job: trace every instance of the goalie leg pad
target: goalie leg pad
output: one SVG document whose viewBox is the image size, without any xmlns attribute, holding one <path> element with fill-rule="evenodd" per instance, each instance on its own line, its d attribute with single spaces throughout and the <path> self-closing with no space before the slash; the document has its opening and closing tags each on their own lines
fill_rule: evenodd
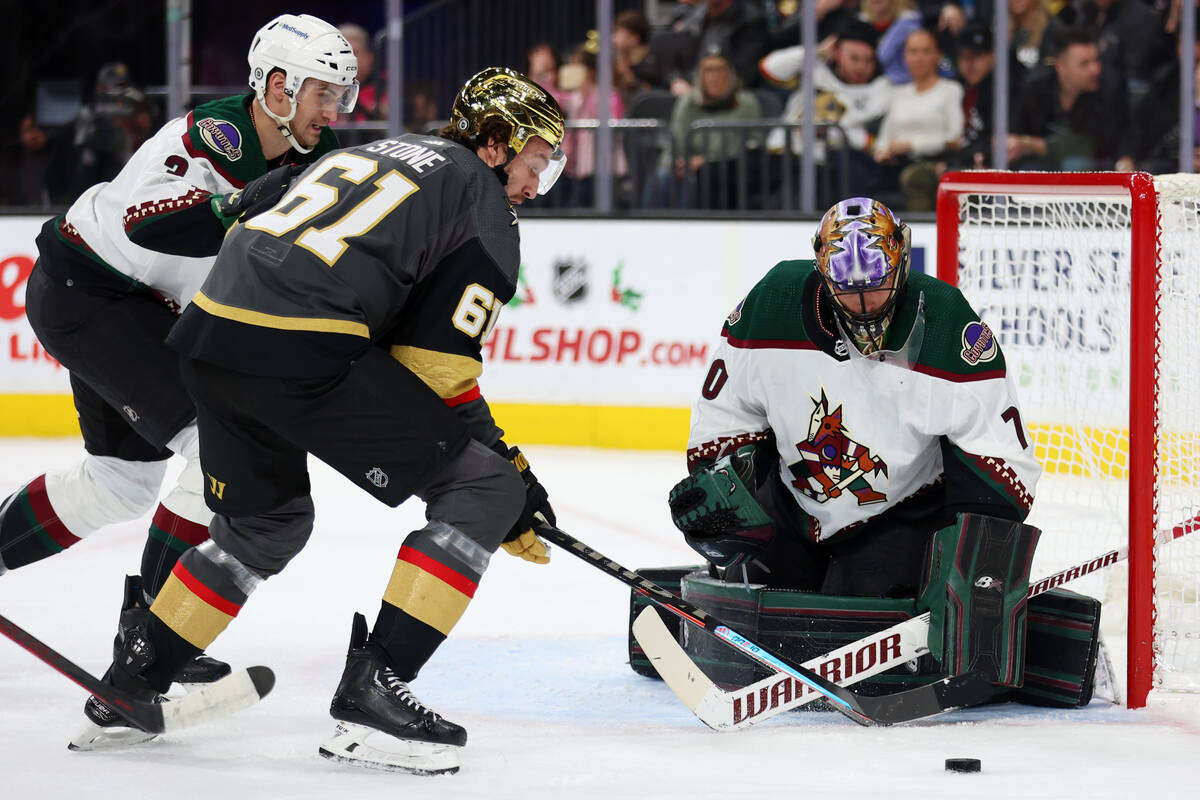
<svg viewBox="0 0 1200 800">
<path fill-rule="evenodd" d="M 1020 687 L 1023 677 L 1028 585 L 1031 564 L 1040 531 L 1023 523 L 975 514 L 960 514 L 956 523 L 936 533 L 931 541 L 925 581 L 918 605 L 930 611 L 929 648 L 950 675 L 976 670 L 984 672 L 998 686 Z"/>
<path fill-rule="evenodd" d="M 803 663 L 915 616 L 914 598 L 847 597 L 727 582 L 700 570 L 683 575 L 681 583 L 683 598 L 720 618 L 744 634 L 773 647 L 792 660 Z M 727 689 L 746 686 L 772 674 L 716 638 L 683 626 L 682 644 L 689 655 L 717 685 Z M 927 684 L 943 677 L 933 659 L 926 655 L 857 683 L 853 691 L 866 695 L 882 695 Z M 827 660 L 815 669 L 827 679 L 838 682 L 859 674 L 890 658 L 897 643 L 889 641 L 869 644 L 846 657 Z M 744 698 L 742 708 L 747 715 L 791 698 L 775 695 Z M 792 690 L 791 683 L 782 681 L 773 692 Z M 819 700 L 804 708 L 821 709 L 829 707 Z"/>
<path fill-rule="evenodd" d="M 662 678 L 646 656 L 633 633 L 632 625 L 643 609 L 655 604 L 644 595 L 631 589 L 629 609 L 628 653 L 630 667 L 637 674 L 656 679 Z M 681 582 L 684 576 L 691 572 L 707 570 L 705 566 L 687 566 L 644 569 L 638 569 L 640 575 L 677 596 L 682 597 Z M 662 615 L 663 622 L 678 641 L 680 636 L 681 619 L 675 615 L 667 613 Z"/>
<path fill-rule="evenodd" d="M 1031 705 L 1064 708 L 1085 707 L 1092 699 L 1100 654 L 1099 632 L 1101 605 L 1099 600 L 1066 590 L 1057 589 L 1029 599 L 1024 685 L 1012 695 L 1014 701 Z"/>
</svg>

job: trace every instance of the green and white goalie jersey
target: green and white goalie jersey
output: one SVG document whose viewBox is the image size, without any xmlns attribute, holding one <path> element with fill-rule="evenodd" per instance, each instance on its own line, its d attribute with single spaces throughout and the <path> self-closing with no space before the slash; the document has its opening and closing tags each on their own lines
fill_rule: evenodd
<svg viewBox="0 0 1200 800">
<path fill-rule="evenodd" d="M 778 263 L 730 314 L 692 416 L 688 447 L 689 470 L 743 444 L 774 439 L 782 481 L 810 520 L 809 535 L 817 542 L 845 536 L 861 526 L 882 521 L 905 501 L 933 502 L 948 512 L 972 512 L 1023 520 L 1028 513 L 1041 472 L 998 341 L 956 288 L 918 272 L 910 275 L 901 303 L 895 312 L 882 355 L 864 358 L 843 334 L 812 260 Z"/>
</svg>

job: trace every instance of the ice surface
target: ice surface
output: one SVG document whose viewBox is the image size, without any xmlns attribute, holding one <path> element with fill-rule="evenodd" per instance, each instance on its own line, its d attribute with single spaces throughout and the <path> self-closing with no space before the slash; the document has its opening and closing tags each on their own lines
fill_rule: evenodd
<svg viewBox="0 0 1200 800">
<path fill-rule="evenodd" d="M 424 522 L 419 502 L 394 510 L 381 506 L 318 462 L 312 468 L 318 522 L 311 542 L 284 573 L 263 585 L 210 652 L 237 665 L 268 664 L 278 673 L 277 689 L 263 703 L 234 717 L 125 750 L 74 754 L 65 745 L 81 721 L 82 691 L 8 640 L 0 641 L 0 796 L 3 800 L 134 798 L 435 798 L 824 798 L 1074 798 L 1183 797 L 1195 791 L 1200 772 L 1200 723 L 1185 717 L 1099 706 L 1071 712 L 1009 706 L 961 712 L 923 723 L 884 729 L 863 729 L 834 714 L 792 713 L 741 732 L 718 734 L 701 725 L 661 683 L 637 676 L 625 664 L 626 587 L 562 551 L 544 568 L 498 553 L 463 621 L 413 684 L 418 697 L 471 732 L 461 773 L 426 779 L 334 765 L 316 755 L 317 744 L 333 729 L 326 707 L 341 671 L 353 610 L 373 618 L 402 538 Z M 683 455 L 522 446 L 550 493 L 563 528 L 629 568 L 696 563 L 667 518 L 665 494 L 683 470 Z M 103 530 L 63 554 L 0 577 L 0 611 L 97 675 L 106 667 L 124 574 L 137 569 L 148 519 Z M 45 469 L 72 463 L 83 452 L 77 440 L 0 440 L 0 499 Z M 982 774 L 952 774 L 942 768 L 946 757 L 980 757 Z"/>
</svg>

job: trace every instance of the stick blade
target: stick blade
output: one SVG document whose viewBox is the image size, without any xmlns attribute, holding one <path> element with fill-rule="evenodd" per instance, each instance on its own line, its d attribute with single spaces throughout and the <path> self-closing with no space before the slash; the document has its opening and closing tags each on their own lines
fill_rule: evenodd
<svg viewBox="0 0 1200 800">
<path fill-rule="evenodd" d="M 864 711 L 876 724 L 891 725 L 926 718 L 957 709 L 985 702 L 992 696 L 994 689 L 990 681 L 982 672 L 973 671 L 941 679 L 931 684 L 901 692 L 875 697 L 859 697 L 858 701 Z"/>
<path fill-rule="evenodd" d="M 200 689 L 190 692 L 186 696 L 158 705 L 162 712 L 162 728 L 159 732 L 171 732 L 224 717 L 255 704 L 269 693 L 274 686 L 275 678 L 273 671 L 264 666 L 254 666 L 234 672 L 230 675 Z"/>
<path fill-rule="evenodd" d="M 669 687 L 691 711 L 696 712 L 715 685 L 689 658 L 653 607 L 648 606 L 639 613 L 632 626 L 633 633 L 652 664 Z"/>
</svg>

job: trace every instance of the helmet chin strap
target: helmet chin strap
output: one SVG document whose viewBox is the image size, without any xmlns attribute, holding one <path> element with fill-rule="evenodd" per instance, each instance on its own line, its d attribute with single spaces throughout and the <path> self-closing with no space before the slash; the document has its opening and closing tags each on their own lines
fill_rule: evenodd
<svg viewBox="0 0 1200 800">
<path fill-rule="evenodd" d="M 510 145 L 507 149 L 507 159 L 502 163 L 491 168 L 503 187 L 507 187 L 508 175 L 506 171 L 507 167 L 517 155 L 515 150 Z"/>
<path fill-rule="evenodd" d="M 296 99 L 284 93 L 290 104 L 290 111 L 287 117 L 281 117 L 270 110 L 265 101 L 265 95 L 260 93 L 257 97 L 257 102 L 266 114 L 275 122 L 280 133 L 293 148 L 302 154 L 309 154 L 314 148 L 301 145 L 291 130 L 290 124 L 298 109 L 298 104 Z"/>
</svg>

